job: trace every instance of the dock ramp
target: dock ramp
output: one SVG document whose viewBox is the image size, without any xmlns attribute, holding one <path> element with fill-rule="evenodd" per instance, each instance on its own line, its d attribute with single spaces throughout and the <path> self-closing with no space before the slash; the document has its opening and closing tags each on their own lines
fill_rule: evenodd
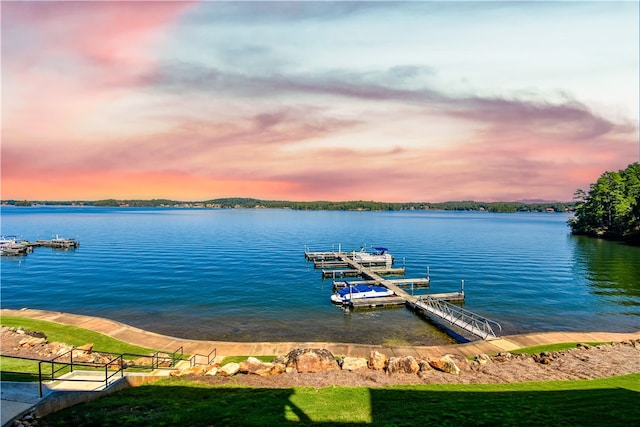
<svg viewBox="0 0 640 427">
<path fill-rule="evenodd" d="M 412 301 L 408 300 L 407 303 L 414 309 L 422 310 L 425 314 L 435 316 L 438 320 L 443 320 L 484 340 L 497 339 L 502 329 L 499 323 L 484 317 L 473 312 L 445 301 L 428 296 L 420 296 Z"/>
</svg>

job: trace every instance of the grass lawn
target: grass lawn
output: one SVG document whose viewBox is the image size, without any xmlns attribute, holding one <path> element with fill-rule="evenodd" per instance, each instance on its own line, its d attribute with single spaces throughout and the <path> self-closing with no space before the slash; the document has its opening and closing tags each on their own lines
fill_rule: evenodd
<svg viewBox="0 0 640 427">
<path fill-rule="evenodd" d="M 348 425 L 365 424 L 391 426 L 530 425 L 608 425 L 635 425 L 640 418 L 640 373 L 625 376 L 594 380 L 478 385 L 416 385 L 379 388 L 347 387 L 268 389 L 241 387 L 213 387 L 180 379 L 170 379 L 118 392 L 95 401 L 52 414 L 43 420 L 45 426 L 138 426 L 142 425 L 163 426 L 183 425 L 194 426 L 272 426 L 321 424 L 326 425 Z"/>
<path fill-rule="evenodd" d="M 57 323 L 28 318 L 8 316 L 3 316 L 0 320 L 1 326 L 20 327 L 32 331 L 39 331 L 45 333 L 49 342 L 62 342 L 70 345 L 79 346 L 92 342 L 95 351 L 101 351 L 117 353 L 150 354 L 155 352 L 155 350 L 126 343 L 96 332 L 81 328 Z"/>
<path fill-rule="evenodd" d="M 102 334 L 85 329 L 57 323 L 27 318 L 8 316 L 3 316 L 0 320 L 1 326 L 20 327 L 32 331 L 37 331 L 45 333 L 49 342 L 63 342 L 67 344 L 78 346 L 90 343 L 94 345 L 94 350 L 98 352 L 127 353 L 147 355 L 155 353 L 155 350 L 122 342 Z M 38 362 L 24 360 L 5 357 L 0 357 L 1 380 L 6 381 L 38 381 Z"/>
</svg>

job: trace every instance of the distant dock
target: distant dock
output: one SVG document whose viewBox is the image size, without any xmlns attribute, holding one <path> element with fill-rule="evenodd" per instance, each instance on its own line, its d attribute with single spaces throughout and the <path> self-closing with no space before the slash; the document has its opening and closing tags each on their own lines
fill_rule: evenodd
<svg viewBox="0 0 640 427">
<path fill-rule="evenodd" d="M 80 242 L 76 239 L 65 238 L 57 236 L 49 240 L 38 239 L 34 243 L 15 236 L 2 236 L 0 239 L 0 256 L 23 256 L 33 252 L 33 247 L 48 247 L 56 249 L 74 249 L 79 247 Z"/>
<path fill-rule="evenodd" d="M 404 276 L 405 268 L 395 268 L 387 261 L 384 266 L 379 263 L 372 263 L 365 265 L 358 259 L 371 259 L 371 257 L 357 256 L 363 252 L 342 252 L 340 248 L 336 251 L 313 252 L 305 248 L 305 258 L 314 263 L 314 268 L 322 268 L 322 278 L 333 278 L 334 290 L 349 286 L 360 285 L 382 286 L 392 291 L 394 295 L 368 298 L 351 298 L 342 304 L 354 309 L 362 308 L 386 307 L 404 305 L 417 312 L 425 315 L 444 326 L 454 326 L 483 339 L 493 339 L 498 338 L 501 328 L 500 324 L 456 305 L 450 303 L 464 301 L 464 280 L 460 292 L 441 293 L 416 296 L 407 292 L 403 287 L 411 286 L 412 291 L 415 287 L 430 287 L 430 278 L 386 278 L 382 276 Z M 347 277 L 363 277 L 362 281 L 353 281 L 335 280 Z"/>
</svg>

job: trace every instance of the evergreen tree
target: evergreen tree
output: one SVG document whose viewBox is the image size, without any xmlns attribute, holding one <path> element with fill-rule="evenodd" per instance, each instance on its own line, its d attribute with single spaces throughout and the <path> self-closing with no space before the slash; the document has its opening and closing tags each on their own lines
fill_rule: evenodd
<svg viewBox="0 0 640 427">
<path fill-rule="evenodd" d="M 602 174 L 598 180 L 591 185 L 588 195 L 582 190 L 577 190 L 573 197 L 576 203 L 575 217 L 568 220 L 574 234 L 581 234 L 616 239 L 622 239 L 637 243 L 640 236 L 640 163 L 633 163 L 623 170 L 616 172 L 608 171 Z"/>
</svg>

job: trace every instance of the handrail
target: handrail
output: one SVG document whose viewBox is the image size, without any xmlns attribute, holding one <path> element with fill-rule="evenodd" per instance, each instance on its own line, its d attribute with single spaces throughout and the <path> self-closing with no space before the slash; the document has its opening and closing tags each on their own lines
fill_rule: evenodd
<svg viewBox="0 0 640 427">
<path fill-rule="evenodd" d="M 171 353 L 172 359 L 171 366 L 174 366 L 178 363 L 176 362 L 182 360 L 182 359 L 184 355 L 184 350 L 182 346 L 175 350 L 172 354 Z M 179 353 L 179 357 L 178 355 Z"/>
<path fill-rule="evenodd" d="M 1 357 L 6 357 L 25 360 L 30 360 L 38 363 L 38 377 L 40 398 L 43 394 L 42 385 L 43 381 L 55 381 L 102 382 L 102 379 L 96 380 L 65 378 L 60 378 L 60 373 L 68 369 L 68 372 L 73 372 L 75 367 L 87 367 L 96 369 L 100 369 L 104 368 L 105 376 L 105 387 L 107 387 L 111 378 L 119 373 L 124 377 L 124 371 L 127 367 L 125 364 L 125 357 L 132 356 L 151 359 L 151 369 L 158 369 L 162 361 L 169 361 L 169 367 L 174 367 L 184 356 L 184 350 L 182 346 L 172 353 L 170 353 L 166 356 L 161 356 L 159 351 L 152 354 L 118 353 L 103 351 L 94 351 L 103 355 L 110 355 L 114 356 L 105 363 L 87 362 L 78 362 L 74 361 L 73 352 L 79 350 L 75 347 L 48 360 L 33 358 L 5 355 Z M 206 357 L 209 365 L 216 356 L 216 348 L 208 356 L 196 355 Z M 115 365 L 118 368 L 109 375 L 109 370 Z M 28 374 L 28 372 L 11 372 L 17 374 Z M 50 364 L 50 369 L 43 369 L 46 364 Z M 68 355 L 68 361 L 60 361 L 66 357 Z M 135 366 L 141 368 L 144 366 Z"/>
<path fill-rule="evenodd" d="M 451 324 L 459 327 L 478 336 L 483 339 L 493 338 L 497 338 L 502 331 L 502 327 L 498 322 L 491 320 L 473 312 L 441 300 L 426 295 L 416 298 L 416 305 L 436 315 Z M 497 329 L 498 333 L 493 329 Z"/>
<path fill-rule="evenodd" d="M 190 362 L 190 366 L 193 367 L 197 365 L 210 365 L 215 359 L 217 354 L 217 350 L 215 347 L 208 355 L 196 354 L 192 355 L 189 360 Z M 198 363 L 197 360 L 198 357 L 202 357 L 206 358 L 207 362 L 205 363 Z"/>
<path fill-rule="evenodd" d="M 122 378 L 124 375 L 124 363 L 122 354 L 117 355 L 105 363 L 77 362 L 73 362 L 71 351 L 49 360 L 41 360 L 38 364 L 39 390 L 40 398 L 44 397 L 42 387 L 43 381 L 55 381 L 90 382 L 104 382 L 106 388 L 110 384 L 109 380 L 119 373 Z M 56 374 L 68 368 L 73 372 L 74 367 L 104 368 L 104 380 L 80 379 L 56 377 Z M 43 364 L 51 364 L 51 375 L 43 373 Z M 55 361 L 60 357 L 65 355 L 71 353 L 69 362 Z M 118 367 L 109 374 L 109 370 L 114 365 Z M 55 364 L 62 365 L 59 369 L 55 369 Z"/>
</svg>

